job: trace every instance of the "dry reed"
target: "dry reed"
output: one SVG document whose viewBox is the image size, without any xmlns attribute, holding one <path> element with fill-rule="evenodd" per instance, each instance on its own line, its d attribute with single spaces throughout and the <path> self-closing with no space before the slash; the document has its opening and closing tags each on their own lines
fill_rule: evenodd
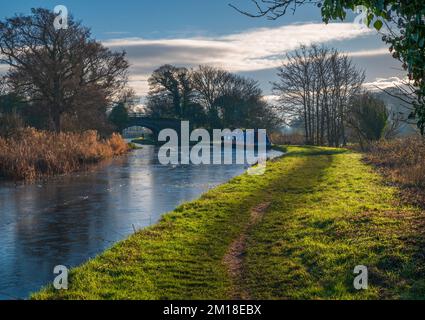
<svg viewBox="0 0 425 320">
<path fill-rule="evenodd" d="M 114 134 L 108 139 L 101 139 L 96 131 L 88 131 L 81 133 L 54 133 L 27 128 L 22 130 L 14 136 L 9 138 L 0 138 L 0 176 L 10 179 L 17 180 L 34 180 L 45 176 L 49 176 L 59 174 L 64 174 L 79 170 L 90 164 L 94 164 L 111 157 L 125 153 L 128 149 L 128 145 L 119 134 Z"/>
<path fill-rule="evenodd" d="M 410 137 L 385 141 L 380 141 L 372 145 L 369 152 L 366 155 L 366 160 L 375 165 L 384 169 L 386 174 L 395 182 L 406 186 L 421 187 L 421 188 L 425 187 L 425 138 L 418 136 L 412 136 Z"/>
</svg>

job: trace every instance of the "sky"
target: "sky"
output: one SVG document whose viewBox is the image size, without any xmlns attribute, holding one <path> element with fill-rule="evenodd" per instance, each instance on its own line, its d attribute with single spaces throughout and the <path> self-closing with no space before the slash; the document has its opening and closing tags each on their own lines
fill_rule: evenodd
<svg viewBox="0 0 425 320">
<path fill-rule="evenodd" d="M 350 56 L 358 67 L 366 71 L 366 87 L 373 89 L 377 86 L 388 87 L 405 77 L 399 62 L 392 58 L 386 46 L 377 32 L 355 23 L 356 13 L 350 14 L 344 23 L 332 23 L 326 26 L 321 20 L 320 9 L 312 5 L 299 8 L 295 13 L 289 12 L 286 16 L 274 21 L 263 18 L 251 18 L 237 12 L 228 5 L 231 3 L 242 9 L 253 12 L 254 8 L 250 0 L 123 0 L 117 1 L 107 0 L 21 0 L 17 1 L 2 1 L 0 5 L 0 20 L 18 13 L 29 14 L 32 7 L 41 7 L 53 9 L 56 5 L 65 5 L 74 18 L 91 28 L 93 37 L 113 50 L 126 50 L 130 64 L 130 84 L 141 98 L 149 91 L 147 80 L 154 69 L 164 64 L 173 64 L 177 66 L 195 67 L 200 64 L 210 64 L 258 80 L 266 96 L 272 96 L 271 83 L 277 80 L 276 69 L 281 64 L 286 54 L 292 52 L 302 45 L 318 44 L 336 48 Z"/>
</svg>

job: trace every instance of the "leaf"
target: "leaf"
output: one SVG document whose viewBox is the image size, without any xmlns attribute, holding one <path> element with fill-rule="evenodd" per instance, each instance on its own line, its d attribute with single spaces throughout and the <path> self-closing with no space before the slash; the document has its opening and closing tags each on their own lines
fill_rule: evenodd
<svg viewBox="0 0 425 320">
<path fill-rule="evenodd" d="M 374 27 L 375 29 L 379 31 L 382 27 L 383 26 L 383 22 L 381 20 L 377 20 L 376 22 L 375 20 Z"/>
</svg>

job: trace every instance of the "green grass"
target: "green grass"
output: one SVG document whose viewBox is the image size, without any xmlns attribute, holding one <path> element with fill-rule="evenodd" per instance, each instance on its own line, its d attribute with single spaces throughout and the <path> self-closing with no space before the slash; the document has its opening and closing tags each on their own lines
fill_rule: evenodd
<svg viewBox="0 0 425 320">
<path fill-rule="evenodd" d="M 33 299 L 225 299 L 232 296 L 232 284 L 222 260 L 230 245 L 244 229 L 252 208 L 267 201 L 271 203 L 262 221 L 249 231 L 242 284 L 254 299 L 370 299 L 425 298 L 425 286 L 422 230 L 418 227 L 421 216 L 420 210 L 400 204 L 397 200 L 397 190 L 384 184 L 381 177 L 361 161 L 361 155 L 340 149 L 305 147 L 289 147 L 286 157 L 268 163 L 266 175 L 260 176 L 243 175 L 203 195 L 199 200 L 185 204 L 165 216 L 159 224 L 138 233 L 113 247 L 100 256 L 73 270 L 70 276 L 70 290 L 58 292 L 49 287 L 34 295 Z M 357 264 L 369 267 L 369 290 L 357 291 L 353 289 L 354 268 Z"/>
</svg>

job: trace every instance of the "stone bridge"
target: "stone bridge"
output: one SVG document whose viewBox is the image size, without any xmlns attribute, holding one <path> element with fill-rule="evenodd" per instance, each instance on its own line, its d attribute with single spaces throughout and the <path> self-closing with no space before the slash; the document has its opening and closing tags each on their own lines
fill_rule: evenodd
<svg viewBox="0 0 425 320">
<path fill-rule="evenodd" d="M 136 113 L 129 113 L 128 127 L 138 126 L 143 127 L 149 129 L 153 132 L 154 137 L 157 142 L 158 136 L 161 131 L 165 129 L 172 129 L 176 131 L 176 132 L 180 134 L 181 128 L 181 120 L 171 119 L 165 119 L 157 118 L 159 119 L 151 118 L 147 117 L 142 114 Z"/>
</svg>

